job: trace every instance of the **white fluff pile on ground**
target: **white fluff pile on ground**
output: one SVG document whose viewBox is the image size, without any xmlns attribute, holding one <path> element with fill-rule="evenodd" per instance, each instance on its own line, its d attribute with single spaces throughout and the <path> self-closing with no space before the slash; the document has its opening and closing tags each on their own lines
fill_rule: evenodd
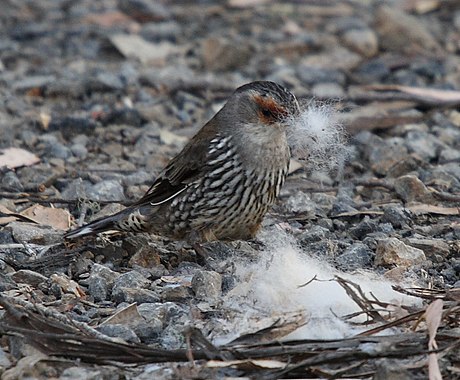
<svg viewBox="0 0 460 380">
<path fill-rule="evenodd" d="M 307 324 L 290 334 L 287 339 L 331 339 L 348 337 L 365 330 L 344 322 L 340 317 L 360 310 L 339 284 L 334 281 L 314 281 L 303 287 L 298 287 L 315 277 L 320 280 L 329 280 L 338 275 L 359 285 L 370 299 L 370 291 L 381 301 L 390 302 L 396 305 L 414 305 L 420 303 L 419 299 L 403 295 L 394 291 L 391 287 L 392 283 L 372 273 L 364 272 L 353 274 L 340 273 L 325 261 L 310 257 L 304 252 L 284 233 L 270 231 L 270 236 L 261 236 L 267 248 L 257 262 L 250 263 L 235 260 L 237 267 L 237 276 L 240 282 L 224 299 L 225 308 L 237 311 L 236 319 L 229 321 L 225 329 L 228 333 L 226 337 L 229 341 L 244 333 L 253 332 L 259 328 L 268 327 L 268 319 L 274 322 L 277 318 L 301 312 L 307 316 Z M 262 326 L 256 322 L 265 318 L 267 325 Z M 224 339 L 219 343 L 224 343 Z"/>
<path fill-rule="evenodd" d="M 338 118 L 339 114 L 335 110 L 331 104 L 312 101 L 302 106 L 300 115 L 290 120 L 288 131 L 288 140 L 293 156 L 301 161 L 306 165 L 308 169 L 317 170 L 329 170 L 337 168 L 340 170 L 349 156 L 350 150 L 346 145 L 347 137 L 344 127 L 339 123 Z"/>
</svg>

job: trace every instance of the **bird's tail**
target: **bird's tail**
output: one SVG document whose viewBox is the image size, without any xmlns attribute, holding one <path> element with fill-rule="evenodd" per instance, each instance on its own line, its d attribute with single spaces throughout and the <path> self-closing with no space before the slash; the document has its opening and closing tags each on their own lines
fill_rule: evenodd
<svg viewBox="0 0 460 380">
<path fill-rule="evenodd" d="M 67 232 L 63 237 L 66 239 L 72 239 L 89 235 L 94 235 L 103 232 L 114 230 L 123 230 L 120 225 L 119 222 L 123 221 L 130 212 L 126 209 L 112 215 L 108 216 L 97 219 L 87 224 L 72 231 Z"/>
</svg>

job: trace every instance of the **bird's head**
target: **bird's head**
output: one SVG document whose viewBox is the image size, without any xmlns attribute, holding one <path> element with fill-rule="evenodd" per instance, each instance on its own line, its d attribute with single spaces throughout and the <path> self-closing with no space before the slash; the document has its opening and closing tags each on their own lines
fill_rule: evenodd
<svg viewBox="0 0 460 380">
<path fill-rule="evenodd" d="M 240 132 L 244 134 L 251 134 L 263 139 L 264 137 L 271 138 L 275 134 L 285 133 L 287 127 L 294 117 L 300 113 L 299 105 L 295 96 L 281 85 L 268 81 L 257 81 L 243 85 L 236 90 L 229 99 L 221 111 L 219 116 L 225 119 L 225 125 L 232 130 L 226 131 L 234 134 Z"/>
</svg>

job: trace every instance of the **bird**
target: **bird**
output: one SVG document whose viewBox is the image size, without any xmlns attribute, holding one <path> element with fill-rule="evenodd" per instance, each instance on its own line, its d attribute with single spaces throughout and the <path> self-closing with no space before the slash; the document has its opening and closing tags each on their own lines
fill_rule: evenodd
<svg viewBox="0 0 460 380">
<path fill-rule="evenodd" d="M 146 232 L 178 240 L 193 242 L 199 244 L 212 241 L 250 240 L 256 236 L 265 215 L 278 196 L 289 170 L 290 150 L 287 138 L 287 130 L 300 111 L 300 106 L 295 96 L 281 85 L 270 81 L 255 81 L 241 86 L 235 90 L 221 109 L 192 137 L 179 154 L 170 160 L 141 199 L 118 213 L 95 220 L 65 234 L 66 240 L 111 231 L 119 231 L 139 233 Z"/>
</svg>

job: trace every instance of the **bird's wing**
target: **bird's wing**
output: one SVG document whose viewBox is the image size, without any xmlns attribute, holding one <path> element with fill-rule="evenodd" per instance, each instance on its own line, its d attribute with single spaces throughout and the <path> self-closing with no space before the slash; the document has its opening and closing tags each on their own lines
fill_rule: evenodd
<svg viewBox="0 0 460 380">
<path fill-rule="evenodd" d="M 137 206 L 149 203 L 155 205 L 159 205 L 172 199 L 186 189 L 188 185 L 201 176 L 206 160 L 209 149 L 209 136 L 213 134 L 215 127 L 212 119 L 195 135 L 177 156 L 173 158 L 159 175 L 155 181 L 143 197 L 136 202 L 133 206 Z"/>
</svg>

